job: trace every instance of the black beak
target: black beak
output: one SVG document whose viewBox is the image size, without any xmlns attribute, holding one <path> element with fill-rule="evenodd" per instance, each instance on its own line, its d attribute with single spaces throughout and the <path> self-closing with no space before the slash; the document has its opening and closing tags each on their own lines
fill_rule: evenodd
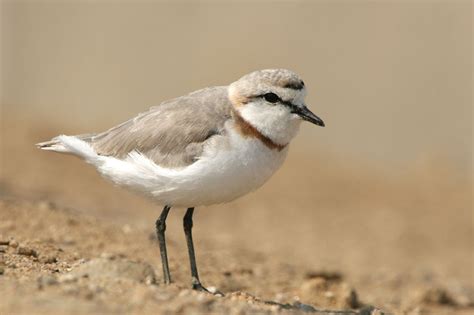
<svg viewBox="0 0 474 315">
<path fill-rule="evenodd" d="M 301 117 L 302 119 L 310 122 L 316 125 L 323 127 L 325 126 L 323 120 L 310 111 L 306 106 L 301 107 L 297 107 L 295 106 L 292 111 L 292 113 L 294 113 Z"/>
</svg>

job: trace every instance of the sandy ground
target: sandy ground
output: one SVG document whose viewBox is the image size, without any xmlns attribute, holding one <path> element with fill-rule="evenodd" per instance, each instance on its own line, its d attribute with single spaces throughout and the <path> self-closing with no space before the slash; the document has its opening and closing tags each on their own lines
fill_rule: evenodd
<svg viewBox="0 0 474 315">
<path fill-rule="evenodd" d="M 196 209 L 194 234 L 201 277 L 204 285 L 216 288 L 224 293 L 224 297 L 189 291 L 189 268 L 181 221 L 184 209 L 172 209 L 168 222 L 167 236 L 173 285 L 163 286 L 158 248 L 154 233 L 154 221 L 161 210 L 158 206 L 106 183 L 92 169 L 75 158 L 36 150 L 32 144 L 61 132 L 78 133 L 63 126 L 50 126 L 10 116 L 2 124 L 0 205 L 0 314 L 157 314 L 188 313 L 245 314 L 307 312 L 330 314 L 328 309 L 346 314 L 474 314 L 472 203 L 472 180 L 444 160 L 424 159 L 410 165 L 393 167 L 389 171 L 317 152 L 304 150 L 298 142 L 282 170 L 261 190 L 230 204 Z"/>
</svg>

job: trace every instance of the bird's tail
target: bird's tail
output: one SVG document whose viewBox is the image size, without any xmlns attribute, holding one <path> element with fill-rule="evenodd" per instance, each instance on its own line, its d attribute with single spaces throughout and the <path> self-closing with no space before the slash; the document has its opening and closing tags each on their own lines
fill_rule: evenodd
<svg viewBox="0 0 474 315">
<path fill-rule="evenodd" d="M 91 145 L 87 142 L 87 138 L 91 138 L 89 135 L 71 136 L 61 135 L 54 138 L 49 141 L 38 143 L 36 145 L 39 149 L 58 152 L 63 153 L 72 154 L 84 159 L 89 162 L 95 161 L 99 155 L 95 152 Z"/>
<path fill-rule="evenodd" d="M 68 153 L 66 147 L 61 143 L 60 138 L 62 136 L 58 136 L 48 141 L 42 142 L 35 144 L 37 148 L 44 150 L 46 150 L 64 153 Z"/>
</svg>

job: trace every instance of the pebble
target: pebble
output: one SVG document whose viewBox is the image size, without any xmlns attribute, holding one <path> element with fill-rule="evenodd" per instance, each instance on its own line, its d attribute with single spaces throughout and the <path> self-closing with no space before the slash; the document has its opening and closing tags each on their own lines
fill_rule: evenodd
<svg viewBox="0 0 474 315">
<path fill-rule="evenodd" d="M 422 302 L 429 304 L 448 305 L 456 305 L 456 302 L 448 291 L 442 288 L 429 288 L 422 294 L 421 301 Z"/>
<path fill-rule="evenodd" d="M 13 248 L 17 248 L 19 245 L 19 244 L 15 239 L 11 239 L 9 242 L 9 246 Z"/>
<path fill-rule="evenodd" d="M 56 256 L 49 255 L 49 256 L 47 255 L 45 256 L 41 256 L 40 258 L 40 262 L 45 264 L 49 264 L 56 263 L 58 260 Z"/>
<path fill-rule="evenodd" d="M 17 254 L 27 256 L 38 257 L 38 253 L 33 249 L 28 247 L 20 246 L 17 250 Z"/>
<path fill-rule="evenodd" d="M 322 278 L 326 280 L 334 281 L 338 281 L 343 280 L 343 276 L 340 272 L 334 271 L 310 271 L 305 274 L 305 278 L 307 279 L 318 278 Z"/>
<path fill-rule="evenodd" d="M 345 307 L 353 308 L 357 308 L 360 304 L 356 291 L 352 288 L 346 283 L 342 283 L 340 293 L 341 299 L 342 301 L 341 305 Z"/>
<path fill-rule="evenodd" d="M 155 284 L 156 281 L 154 276 L 148 275 L 147 277 L 146 275 L 145 281 L 144 281 L 146 285 L 151 285 Z"/>
<path fill-rule="evenodd" d="M 305 281 L 301 286 L 299 291 L 301 300 L 311 304 L 329 308 L 358 308 L 359 302 L 355 290 L 346 283 L 339 280 L 330 280 L 321 277 L 311 278 Z"/>
<path fill-rule="evenodd" d="M 224 294 L 215 287 L 213 286 L 211 286 L 207 288 L 209 292 L 215 295 L 216 296 L 220 297 L 224 297 Z"/>
</svg>

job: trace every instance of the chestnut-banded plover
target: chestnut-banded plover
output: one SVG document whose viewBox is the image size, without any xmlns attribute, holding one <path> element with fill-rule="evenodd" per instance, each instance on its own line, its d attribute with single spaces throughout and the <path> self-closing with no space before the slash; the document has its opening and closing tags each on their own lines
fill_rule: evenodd
<svg viewBox="0 0 474 315">
<path fill-rule="evenodd" d="M 165 283 L 171 283 L 165 239 L 166 219 L 171 207 L 187 207 L 183 222 L 191 268 L 193 289 L 207 291 L 201 284 L 197 270 L 191 230 L 194 207 L 228 202 L 255 190 L 265 183 L 282 164 L 287 154 L 290 141 L 295 137 L 303 120 L 324 127 L 323 121 L 309 110 L 304 103 L 306 92 L 305 84 L 296 73 L 283 69 L 268 69 L 253 72 L 226 86 L 210 87 L 164 102 L 133 118 L 104 132 L 72 136 L 60 135 L 49 141 L 36 144 L 41 149 L 76 155 L 95 167 L 100 174 L 117 185 L 142 193 L 165 207 L 156 222 L 156 226 Z"/>
</svg>

